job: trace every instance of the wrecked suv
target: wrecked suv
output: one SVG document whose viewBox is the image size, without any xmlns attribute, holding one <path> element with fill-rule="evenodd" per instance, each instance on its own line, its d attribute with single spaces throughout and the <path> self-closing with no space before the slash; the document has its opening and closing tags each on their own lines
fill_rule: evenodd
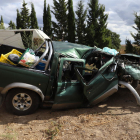
<svg viewBox="0 0 140 140">
<path fill-rule="evenodd" d="M 48 107 L 54 109 L 62 109 L 82 107 L 89 107 L 94 105 L 102 101 L 117 91 L 122 85 L 127 88 L 132 92 L 136 99 L 138 104 L 140 104 L 140 98 L 138 94 L 134 88 L 138 85 L 140 78 L 140 56 L 131 54 L 114 56 L 96 47 L 90 47 L 82 45 L 66 42 L 53 42 L 47 37 L 38 49 L 35 50 L 36 56 L 39 56 L 39 60 L 29 68 L 26 68 L 19 65 L 16 66 L 4 63 L 0 63 L 0 75 L 1 79 L 0 84 L 0 100 L 1 104 L 5 103 L 7 110 L 12 113 L 18 115 L 25 115 L 33 113 L 36 109 L 40 106 Z M 15 47 L 2 44 L 0 47 L 0 54 L 5 54 L 12 50 L 12 49 L 16 49 L 24 54 L 25 49 Z M 40 63 L 43 63 L 44 65 L 43 69 L 39 70 L 36 66 Z"/>
</svg>

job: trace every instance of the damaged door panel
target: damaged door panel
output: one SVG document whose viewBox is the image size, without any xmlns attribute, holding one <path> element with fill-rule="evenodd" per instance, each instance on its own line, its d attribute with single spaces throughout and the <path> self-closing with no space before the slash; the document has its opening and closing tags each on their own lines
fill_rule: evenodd
<svg viewBox="0 0 140 140">
<path fill-rule="evenodd" d="M 113 58 L 106 64 L 106 66 L 101 67 L 97 73 L 97 74 L 93 76 L 93 78 L 89 81 L 85 81 L 85 80 L 79 71 L 80 70 L 87 70 L 89 69 L 78 67 L 75 68 L 75 69 L 77 77 L 81 82 L 83 89 L 84 94 L 88 100 L 90 104 L 91 105 L 92 105 L 96 104 L 100 102 L 109 96 L 116 92 L 117 92 L 118 88 L 118 78 L 116 72 L 116 65 Z M 90 70 L 88 71 L 93 71 L 94 73 L 94 70 Z"/>
<path fill-rule="evenodd" d="M 120 55 L 120 57 L 118 59 L 118 76 L 119 80 L 124 81 L 130 84 L 135 88 L 138 86 L 140 79 L 140 56 L 132 54 L 122 54 L 124 55 Z M 118 86 L 121 88 L 123 87 L 124 89 L 124 86 Z"/>
</svg>

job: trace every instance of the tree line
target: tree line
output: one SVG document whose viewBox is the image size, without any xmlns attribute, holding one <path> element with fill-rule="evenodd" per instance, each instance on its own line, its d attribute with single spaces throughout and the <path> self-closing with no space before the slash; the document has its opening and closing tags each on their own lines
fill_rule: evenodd
<svg viewBox="0 0 140 140">
<path fill-rule="evenodd" d="M 49 3 L 47 6 L 46 0 L 44 0 L 43 17 L 43 31 L 53 40 L 60 40 L 65 41 L 67 40 L 69 42 L 82 44 L 87 45 L 92 47 L 96 46 L 100 48 L 106 47 L 107 46 L 111 48 L 119 49 L 121 40 L 120 39 L 120 35 L 108 29 L 107 28 L 107 24 L 108 14 L 105 13 L 105 6 L 101 4 L 100 5 L 98 0 L 89 0 L 89 2 L 85 8 L 82 0 L 79 0 L 78 5 L 77 3 L 76 11 L 74 11 L 73 6 L 73 1 L 71 0 L 65 1 L 67 0 L 53 0 L 53 5 L 51 9 Z M 30 13 L 28 8 L 27 7 L 27 3 L 23 0 L 22 9 L 21 7 L 20 12 L 17 8 L 17 11 L 16 26 L 14 22 L 10 21 L 9 24 L 9 28 L 12 29 L 37 29 L 39 28 L 38 24 L 35 10 L 34 5 L 35 4 L 31 3 L 31 13 Z M 53 14 L 56 20 L 57 21 L 52 21 L 51 13 L 52 14 Z"/>
<path fill-rule="evenodd" d="M 0 25 L 0 29 L 5 29 L 4 24 L 3 17 L 1 15 Z"/>
<path fill-rule="evenodd" d="M 134 13 L 135 19 L 134 20 L 135 26 L 131 26 L 138 32 L 133 34 L 132 32 L 130 33 L 134 40 L 134 42 L 130 42 L 132 41 L 128 39 L 126 39 L 125 43 L 126 41 L 126 48 L 125 52 L 128 53 L 132 53 L 140 55 L 140 14 L 136 13 Z"/>
</svg>

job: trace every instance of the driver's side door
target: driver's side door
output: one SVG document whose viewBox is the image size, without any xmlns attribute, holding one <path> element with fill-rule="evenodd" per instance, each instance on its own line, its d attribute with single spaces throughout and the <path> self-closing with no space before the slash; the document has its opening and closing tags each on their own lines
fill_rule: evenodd
<svg viewBox="0 0 140 140">
<path fill-rule="evenodd" d="M 104 66 L 101 67 L 96 75 L 89 81 L 85 81 L 85 80 L 80 73 L 79 70 L 88 70 L 88 69 L 80 67 L 76 67 L 75 69 L 77 77 L 81 83 L 82 85 L 84 94 L 89 102 L 90 105 L 92 105 L 96 104 L 100 102 L 109 96 L 116 92 L 117 92 L 118 88 L 118 79 L 116 71 L 116 66 L 117 64 L 115 63 L 113 57 L 111 60 L 107 62 Z"/>
</svg>

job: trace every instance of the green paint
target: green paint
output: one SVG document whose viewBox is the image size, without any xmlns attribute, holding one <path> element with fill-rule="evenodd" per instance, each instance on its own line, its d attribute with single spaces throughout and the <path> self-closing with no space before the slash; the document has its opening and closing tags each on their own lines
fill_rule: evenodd
<svg viewBox="0 0 140 140">
<path fill-rule="evenodd" d="M 101 49 L 94 47 L 93 48 L 83 45 L 66 42 L 59 42 L 53 41 L 53 54 L 49 65 L 50 69 L 45 72 L 26 68 L 13 66 L 0 63 L 0 76 L 2 80 L 0 82 L 0 87 L 3 88 L 10 84 L 15 82 L 26 83 L 38 87 L 47 98 L 46 100 L 54 100 L 54 108 L 61 108 L 81 106 L 85 105 L 90 104 L 103 95 L 107 93 L 114 87 L 117 85 L 119 80 L 118 75 L 119 71 L 111 72 L 111 66 L 117 63 L 117 57 L 113 57 L 101 67 L 95 75 L 91 75 L 92 78 L 86 82 L 85 75 L 85 70 L 94 71 L 86 68 L 85 67 L 86 60 L 89 56 L 94 57 L 94 53 L 101 54 L 108 54 Z M 135 80 L 140 80 L 140 71 L 139 73 L 140 68 L 139 64 L 131 65 L 133 64 L 127 64 L 124 71 L 122 73 L 122 77 L 126 73 L 130 74 Z M 133 55 L 133 57 L 140 58 L 140 56 Z M 77 68 L 81 73 L 80 75 L 77 70 Z M 3 98 L 0 97 L 1 103 Z M 116 67 L 121 68 L 119 65 Z"/>
</svg>

